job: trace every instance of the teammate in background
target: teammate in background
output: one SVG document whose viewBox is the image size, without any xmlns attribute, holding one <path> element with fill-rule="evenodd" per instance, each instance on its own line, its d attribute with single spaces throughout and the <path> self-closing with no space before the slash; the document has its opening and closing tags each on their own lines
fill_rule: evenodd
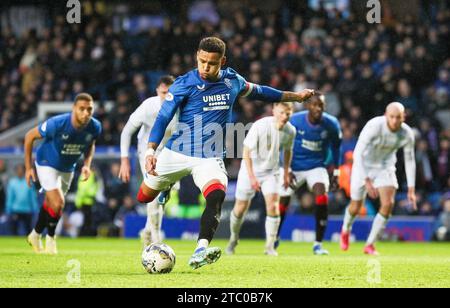
<svg viewBox="0 0 450 308">
<path fill-rule="evenodd" d="M 272 117 L 266 117 L 255 122 L 251 128 L 244 141 L 243 159 L 237 181 L 236 202 L 230 218 L 230 228 L 231 234 L 229 244 L 226 250 L 226 254 L 234 254 L 235 248 L 238 244 L 240 230 L 244 221 L 244 217 L 249 208 L 252 199 L 257 191 L 262 191 L 265 200 L 267 217 L 265 225 L 266 235 L 266 241 L 265 254 L 273 256 L 279 255 L 274 248 L 280 222 L 279 197 L 278 189 L 281 183 L 284 187 L 288 187 L 290 182 L 289 171 L 292 156 L 292 152 L 296 130 L 288 121 L 293 112 L 293 103 L 275 103 Z M 286 176 L 280 180 L 279 163 L 280 152 L 284 152 L 284 168 Z"/>
<path fill-rule="evenodd" d="M 289 188 L 281 187 L 280 194 L 281 195 L 280 206 L 281 217 L 283 222 L 293 193 L 306 183 L 315 196 L 316 240 L 313 246 L 313 253 L 316 255 L 329 255 L 328 251 L 322 248 L 322 244 L 328 221 L 328 194 L 330 183 L 328 172 L 326 166 L 326 162 L 331 149 L 334 167 L 334 172 L 332 178 L 332 189 L 338 188 L 338 181 L 340 162 L 340 147 L 342 136 L 339 121 L 334 117 L 324 112 L 326 106 L 325 97 L 322 95 L 316 95 L 309 100 L 306 104 L 306 111 L 297 113 L 292 116 L 290 122 L 295 128 L 297 133 L 294 144 L 294 153 L 291 165 L 292 172 L 291 177 L 292 181 Z M 278 235 L 281 229 L 281 224 L 279 225 Z"/>
<path fill-rule="evenodd" d="M 359 137 L 354 153 L 354 161 L 351 179 L 351 204 L 346 210 L 341 235 L 341 249 L 345 251 L 349 249 L 349 237 L 352 225 L 362 206 L 366 193 L 372 198 L 380 198 L 381 207 L 373 222 L 372 228 L 364 249 L 364 254 L 379 255 L 374 244 L 380 233 L 384 229 L 393 210 L 396 191 L 398 187 L 395 164 L 397 160 L 396 154 L 399 149 L 403 147 L 408 189 L 408 199 L 416 210 L 415 181 L 416 167 L 414 149 L 415 138 L 412 130 L 405 122 L 405 109 L 402 104 L 395 102 L 388 105 L 384 116 L 377 117 L 369 121 L 363 129 Z"/>
<path fill-rule="evenodd" d="M 146 158 L 146 169 L 148 173 L 144 179 L 137 196 L 138 201 L 142 203 L 152 202 L 160 192 L 166 190 L 174 183 L 186 175 L 192 174 L 196 185 L 202 192 L 206 200 L 206 207 L 200 221 L 200 231 L 196 249 L 188 264 L 194 269 L 216 262 L 220 258 L 221 250 L 216 247 L 209 247 L 218 226 L 228 180 L 227 172 L 223 163 L 226 125 L 231 122 L 232 108 L 237 99 L 242 96 L 267 102 L 302 101 L 314 95 L 314 90 L 305 90 L 300 93 L 284 92 L 268 87 L 250 83 L 230 68 L 221 70 L 226 61 L 225 52 L 226 47 L 223 41 L 213 36 L 201 40 L 197 53 L 197 68 L 178 78 L 170 88 L 151 133 Z M 170 139 L 157 159 L 155 153 L 170 122 L 179 109 L 179 129 Z"/>
<path fill-rule="evenodd" d="M 38 179 L 45 193 L 45 198 L 35 229 L 28 235 L 28 242 L 36 253 L 43 252 L 41 237 L 42 232 L 47 228 L 45 253 L 57 254 L 57 249 L 55 237 L 55 230 L 62 213 L 65 203 L 65 196 L 70 187 L 77 162 L 84 154 L 84 164 L 81 171 L 81 176 L 84 181 L 89 179 L 91 172 L 91 165 L 95 150 L 95 143 L 101 132 L 101 123 L 93 117 L 94 109 L 93 98 L 88 94 L 82 93 L 76 96 L 71 113 L 64 114 L 50 118 L 39 126 L 32 129 L 26 134 L 24 144 L 25 157 L 26 179 L 29 186 Z M 33 168 L 32 159 L 32 151 L 34 140 L 44 139 L 37 151 L 36 168 L 36 173 Z"/>
<path fill-rule="evenodd" d="M 146 99 L 136 110 L 130 117 L 121 134 L 120 144 L 121 152 L 121 161 L 119 177 L 123 182 L 128 183 L 130 180 L 130 175 L 131 171 L 129 157 L 129 150 L 133 134 L 139 129 L 138 137 L 138 152 L 141 171 L 144 177 L 146 173 L 145 166 L 145 155 L 151 130 L 153 126 L 170 87 L 174 81 L 174 77 L 170 76 L 164 76 L 159 81 L 156 88 L 157 96 Z M 162 241 L 161 234 L 161 227 L 164 210 L 163 206 L 166 204 L 170 195 L 170 189 L 161 193 L 158 198 L 147 204 L 147 221 L 144 229 L 141 233 L 141 237 L 145 247 L 153 243 L 159 243 Z M 156 152 L 159 153 L 175 129 L 176 122 L 175 118 L 169 125 L 165 133 L 164 138 Z"/>
</svg>

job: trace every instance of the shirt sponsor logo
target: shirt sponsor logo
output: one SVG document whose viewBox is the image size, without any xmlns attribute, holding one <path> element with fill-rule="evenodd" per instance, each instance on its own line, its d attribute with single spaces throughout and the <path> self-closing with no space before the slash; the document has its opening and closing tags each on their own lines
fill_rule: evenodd
<svg viewBox="0 0 450 308">
<path fill-rule="evenodd" d="M 302 147 L 306 149 L 311 151 L 318 152 L 322 151 L 322 142 L 320 141 L 310 141 L 303 139 L 302 142 Z"/>
</svg>

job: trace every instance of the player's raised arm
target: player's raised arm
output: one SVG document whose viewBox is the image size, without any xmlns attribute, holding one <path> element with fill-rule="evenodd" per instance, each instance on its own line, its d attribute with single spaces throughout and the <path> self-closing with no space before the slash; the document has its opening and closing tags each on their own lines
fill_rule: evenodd
<svg viewBox="0 0 450 308">
<path fill-rule="evenodd" d="M 33 168 L 32 157 L 32 152 L 34 141 L 43 138 L 40 132 L 38 127 L 36 127 L 30 130 L 29 130 L 25 136 L 24 143 L 24 150 L 25 158 L 24 162 L 26 171 L 25 176 L 28 186 L 31 187 L 32 185 L 30 178 L 34 183 L 36 180 L 36 176 L 35 172 Z"/>
</svg>

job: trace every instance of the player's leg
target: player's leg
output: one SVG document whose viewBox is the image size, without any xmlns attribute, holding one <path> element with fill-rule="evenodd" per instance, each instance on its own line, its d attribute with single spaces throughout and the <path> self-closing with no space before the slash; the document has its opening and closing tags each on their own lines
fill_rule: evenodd
<svg viewBox="0 0 450 308">
<path fill-rule="evenodd" d="M 228 184 L 228 179 L 225 167 L 223 161 L 218 159 L 201 159 L 194 165 L 192 172 L 193 178 L 196 186 L 200 188 L 206 200 L 206 207 L 202 215 L 200 222 L 200 231 L 196 249 L 189 262 L 191 268 L 196 269 L 202 266 L 216 262 L 221 257 L 221 250 L 217 247 L 208 247 L 212 240 L 219 224 L 222 206 L 225 199 L 226 192 L 226 188 Z"/>
<path fill-rule="evenodd" d="M 40 210 L 38 220 L 35 227 L 29 235 L 27 239 L 28 243 L 32 246 L 34 252 L 39 253 L 44 251 L 42 243 L 41 235 L 46 227 L 47 229 L 49 238 L 51 233 L 54 238 L 55 229 L 61 215 L 64 204 L 64 198 L 63 193 L 61 190 L 63 183 L 63 174 L 70 180 L 71 173 L 65 174 L 58 171 L 50 167 L 40 166 L 36 164 L 36 171 L 38 178 L 43 190 L 45 191 L 43 205 Z M 54 241 L 54 240 L 50 239 L 49 243 L 51 247 Z M 51 249 L 52 252 L 55 252 L 55 249 Z"/>
<path fill-rule="evenodd" d="M 147 217 L 146 224 L 144 228 L 140 233 L 141 239 L 144 247 L 146 247 L 153 243 L 158 243 L 162 242 L 161 228 L 164 212 L 164 205 L 167 203 L 170 196 L 170 188 L 164 191 L 160 192 L 157 198 L 150 202 L 146 203 L 147 213 Z M 145 167 L 145 156 L 141 155 L 139 159 L 140 166 L 142 174 L 144 179 L 146 178 L 147 174 Z"/>
<path fill-rule="evenodd" d="M 264 197 L 266 205 L 266 213 L 267 213 L 265 225 L 266 236 L 265 253 L 267 255 L 273 256 L 277 256 L 278 254 L 275 249 L 275 243 L 276 241 L 281 219 L 280 216 L 279 202 L 280 198 L 278 193 L 272 193 L 270 194 L 264 194 Z"/>
<path fill-rule="evenodd" d="M 228 245 L 226 249 L 226 254 L 231 255 L 235 253 L 235 249 L 239 242 L 239 236 L 241 229 L 243 223 L 245 219 L 245 215 L 249 209 L 250 203 L 251 197 L 250 200 L 242 200 L 236 199 L 234 207 L 230 215 L 230 237 Z"/>
<path fill-rule="evenodd" d="M 52 190 L 46 192 L 46 197 L 44 206 L 47 206 L 47 211 L 48 215 L 47 220 L 47 233 L 45 247 L 45 253 L 50 254 L 56 254 L 58 253 L 56 241 L 56 229 L 63 212 L 65 204 L 65 197 L 70 187 L 73 177 L 73 173 L 66 173 L 58 172 L 57 177 L 57 182 L 59 188 Z"/>
<path fill-rule="evenodd" d="M 229 243 L 226 249 L 226 254 L 234 254 L 235 248 L 238 244 L 240 231 L 245 218 L 245 215 L 256 192 L 252 189 L 248 174 L 247 173 L 245 168 L 241 168 L 238 177 L 235 196 L 236 201 L 233 209 L 230 215 L 230 238 Z"/>
<path fill-rule="evenodd" d="M 280 199 L 279 203 L 280 215 L 280 222 L 279 227 L 277 233 L 277 239 L 275 243 L 275 249 L 277 249 L 280 243 L 280 237 L 281 229 L 285 219 L 287 211 L 291 201 L 291 197 L 294 193 L 297 190 L 305 183 L 305 179 L 302 172 L 294 172 L 294 179 L 292 184 L 287 189 L 283 187 L 283 181 L 280 179 L 283 179 L 284 169 L 280 167 L 280 178 L 278 186 L 280 187 L 279 191 Z"/>
<path fill-rule="evenodd" d="M 364 199 L 360 200 L 351 200 L 350 205 L 346 208 L 344 216 L 343 224 L 340 237 L 340 246 L 343 251 L 347 251 L 349 247 L 350 243 L 350 236 L 352 227 L 355 220 L 363 205 Z"/>
<path fill-rule="evenodd" d="M 366 194 L 365 183 L 365 179 L 355 168 L 352 170 L 351 187 L 351 201 L 348 207 L 346 208 L 344 216 L 343 224 L 340 237 L 340 244 L 341 250 L 346 251 L 349 249 L 350 241 L 350 237 L 351 231 L 353 224 L 363 205 L 365 198 Z"/>
<path fill-rule="evenodd" d="M 145 227 L 141 234 L 144 246 L 147 246 L 153 243 L 158 243 L 162 242 L 161 229 L 162 220 L 164 212 L 163 206 L 159 204 L 156 199 L 146 205 L 147 209 L 147 219 Z"/>
<path fill-rule="evenodd" d="M 323 239 L 325 234 L 328 222 L 328 196 L 326 187 L 324 183 L 317 183 L 313 185 L 313 192 L 315 196 L 315 205 L 316 235 L 316 239 L 313 247 L 313 251 L 315 255 L 327 255 L 329 254 L 327 250 L 323 249 L 322 244 Z"/>
<path fill-rule="evenodd" d="M 382 187 L 378 189 L 381 204 L 379 212 L 376 216 L 373 222 L 371 230 L 367 240 L 366 245 L 364 249 L 364 253 L 372 255 L 378 255 L 374 245 L 376 241 L 382 232 L 385 228 L 393 210 L 396 191 L 396 187 Z"/>
</svg>

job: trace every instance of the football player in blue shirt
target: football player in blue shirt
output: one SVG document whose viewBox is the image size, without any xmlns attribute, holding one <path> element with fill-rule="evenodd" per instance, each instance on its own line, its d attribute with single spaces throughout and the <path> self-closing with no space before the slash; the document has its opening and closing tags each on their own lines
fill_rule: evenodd
<svg viewBox="0 0 450 308">
<path fill-rule="evenodd" d="M 282 221 L 283 222 L 288 205 L 289 206 L 291 195 L 302 186 L 306 183 L 315 196 L 316 238 L 313 248 L 314 255 L 328 255 L 328 251 L 322 248 L 322 241 L 325 233 L 328 220 L 328 193 L 330 182 L 327 167 L 327 161 L 331 150 L 334 171 L 332 179 L 332 190 L 338 188 L 338 181 L 340 162 L 340 147 L 342 136 L 339 121 L 334 117 L 324 112 L 326 105 L 325 96 L 318 94 L 309 100 L 305 105 L 307 110 L 294 114 L 289 121 L 295 126 L 297 133 L 294 145 L 293 156 L 291 166 L 292 172 L 291 174 L 292 178 L 291 187 L 287 189 L 280 187 L 280 210 Z M 282 229 L 280 224 L 279 232 Z"/>
<path fill-rule="evenodd" d="M 76 96 L 73 106 L 72 112 L 53 117 L 26 133 L 24 144 L 26 175 L 26 179 L 29 186 L 38 179 L 45 193 L 45 200 L 39 214 L 35 229 L 28 235 L 28 242 L 36 253 L 44 252 L 50 254 L 56 254 L 57 250 L 55 238 L 55 230 L 62 213 L 65 203 L 65 195 L 70 187 L 77 162 L 84 153 L 84 164 L 81 171 L 82 180 L 86 181 L 90 177 L 92 160 L 95 152 L 95 143 L 101 132 L 101 123 L 93 117 L 94 109 L 93 98 L 88 94 L 82 93 Z M 35 166 L 37 170 L 33 169 L 32 156 L 33 142 L 40 139 L 44 140 L 37 150 Z M 41 235 L 45 228 L 47 228 L 46 246 L 44 251 L 42 246 Z"/>
<path fill-rule="evenodd" d="M 160 191 L 166 190 L 174 183 L 186 175 L 192 174 L 196 185 L 202 192 L 206 200 L 206 208 L 200 220 L 200 232 L 196 249 L 189 262 L 192 269 L 216 262 L 222 253 L 218 247 L 207 248 L 212 240 L 219 223 L 222 204 L 224 200 L 228 178 L 223 160 L 224 156 L 225 134 L 227 124 L 232 122 L 232 108 L 238 97 L 246 97 L 271 103 L 283 101 L 303 101 L 314 95 L 314 90 L 305 90 L 300 93 L 284 92 L 268 87 L 249 83 L 231 68 L 222 69 L 226 62 L 225 51 L 226 47 L 223 41 L 215 37 L 209 37 L 201 40 L 197 53 L 197 68 L 176 79 L 175 83 L 171 86 L 154 125 L 149 140 L 149 145 L 146 155 L 146 164 L 147 174 L 139 190 L 137 198 L 140 203 L 149 203 L 157 197 Z M 169 140 L 157 160 L 155 152 L 163 137 L 165 130 L 177 111 L 179 112 L 177 131 Z"/>
</svg>

